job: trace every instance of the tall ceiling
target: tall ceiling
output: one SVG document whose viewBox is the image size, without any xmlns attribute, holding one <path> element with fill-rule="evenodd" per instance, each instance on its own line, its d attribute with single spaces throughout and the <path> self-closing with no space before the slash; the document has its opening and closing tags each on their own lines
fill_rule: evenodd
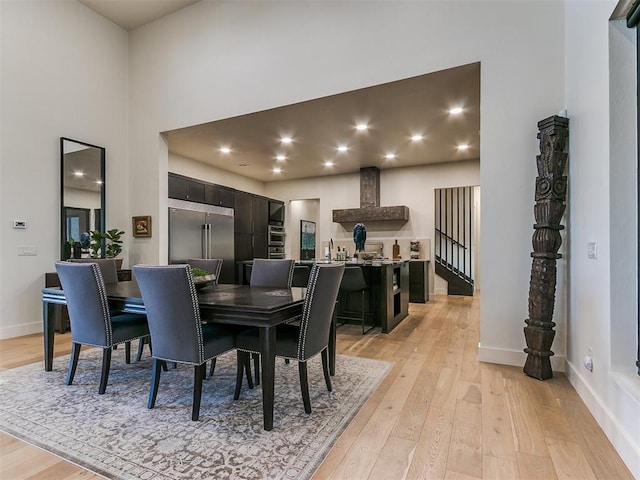
<svg viewBox="0 0 640 480">
<path fill-rule="evenodd" d="M 152 21 L 156 20 L 197 2 L 201 0 L 77 0 L 81 3 L 120 26 L 124 29 L 128 31 L 132 30 Z"/>
<path fill-rule="evenodd" d="M 362 167 L 376 166 L 382 169 L 475 159 L 479 159 L 480 99 L 480 63 L 467 65 L 282 107 L 167 132 L 169 151 L 237 174 L 263 181 L 277 181 L 357 172 Z M 453 107 L 462 107 L 462 113 L 455 115 L 448 112 Z M 358 131 L 355 126 L 365 122 L 368 126 L 367 131 Z M 292 137 L 291 145 L 281 144 L 282 136 Z M 412 141 L 411 137 L 418 134 L 423 136 L 422 140 Z M 461 143 L 469 146 L 464 151 L 457 148 Z M 348 151 L 338 152 L 338 146 L 346 146 Z M 395 159 L 386 159 L 388 153 L 394 153 Z M 284 155 L 287 160 L 279 161 L 277 155 Z M 231 152 L 221 152 L 222 147 L 228 148 Z M 276 167 L 282 170 L 274 174 Z"/>
<path fill-rule="evenodd" d="M 474 159 L 480 157 L 480 63 L 474 63 L 458 67 L 255 113 L 165 132 L 168 138 L 170 152 L 244 176 L 263 181 L 274 181 L 350 173 L 365 167 L 376 166 L 381 169 Z M 195 3 L 200 0 L 77 0 L 127 30 L 131 30 Z M 355 128 L 361 121 L 368 124 L 368 130 L 358 132 Z M 451 107 L 463 107 L 463 113 L 456 115 L 449 114 Z M 280 144 L 281 136 L 291 136 L 291 145 Z M 411 141 L 411 135 L 424 135 L 423 140 Z M 469 148 L 463 151 L 455 147 L 465 143 Z M 396 155 L 391 161 L 384 156 L 390 152 Z M 347 146 L 347 152 L 338 152 L 338 146 Z M 220 152 L 221 147 L 229 147 L 230 153 Z M 286 161 L 276 160 L 277 155 L 285 155 Z M 282 170 L 278 173 L 273 172 L 276 167 Z"/>
</svg>

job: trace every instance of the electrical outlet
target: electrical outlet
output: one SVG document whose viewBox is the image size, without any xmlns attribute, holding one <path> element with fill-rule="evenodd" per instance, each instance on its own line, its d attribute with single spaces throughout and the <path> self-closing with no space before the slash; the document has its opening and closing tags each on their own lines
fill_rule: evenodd
<svg viewBox="0 0 640 480">
<path fill-rule="evenodd" d="M 585 368 L 591 372 L 593 371 L 593 360 L 591 356 L 587 355 L 584 359 L 584 364 Z"/>
<path fill-rule="evenodd" d="M 597 259 L 597 242 L 589 242 L 588 245 L 588 258 L 591 259 Z"/>
</svg>

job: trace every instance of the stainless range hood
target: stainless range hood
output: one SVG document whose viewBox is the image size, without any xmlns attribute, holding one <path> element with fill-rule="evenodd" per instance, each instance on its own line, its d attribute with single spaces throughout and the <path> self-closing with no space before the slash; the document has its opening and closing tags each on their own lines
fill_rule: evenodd
<svg viewBox="0 0 640 480">
<path fill-rule="evenodd" d="M 408 221 L 409 215 L 409 209 L 405 206 L 380 206 L 380 170 L 376 167 L 360 168 L 360 208 L 344 209 L 333 210 L 333 222 L 340 223 L 347 223 L 371 221 Z"/>
</svg>

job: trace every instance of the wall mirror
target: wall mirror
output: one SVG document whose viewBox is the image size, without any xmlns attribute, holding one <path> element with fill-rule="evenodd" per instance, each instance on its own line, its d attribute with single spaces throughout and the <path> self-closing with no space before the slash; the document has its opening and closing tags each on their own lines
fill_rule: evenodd
<svg viewBox="0 0 640 480">
<path fill-rule="evenodd" d="M 90 233 L 94 230 L 104 231 L 105 221 L 105 148 L 66 138 L 61 136 L 60 141 L 61 167 L 61 259 L 90 257 Z"/>
</svg>

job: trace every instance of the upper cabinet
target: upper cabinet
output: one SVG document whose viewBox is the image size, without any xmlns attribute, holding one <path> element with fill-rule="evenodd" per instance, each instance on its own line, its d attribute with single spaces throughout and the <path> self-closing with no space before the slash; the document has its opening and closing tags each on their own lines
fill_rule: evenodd
<svg viewBox="0 0 640 480">
<path fill-rule="evenodd" d="M 234 208 L 235 204 L 234 199 L 234 190 L 230 188 L 214 185 L 207 184 L 205 187 L 205 203 L 230 208 Z"/>
<path fill-rule="evenodd" d="M 200 203 L 205 203 L 205 187 L 204 183 L 174 174 L 169 174 L 168 181 L 168 194 L 169 198 L 184 200 Z"/>
<path fill-rule="evenodd" d="M 168 196 L 171 198 L 225 207 L 230 208 L 234 208 L 234 189 L 209 183 L 172 173 L 168 174 Z"/>
</svg>

